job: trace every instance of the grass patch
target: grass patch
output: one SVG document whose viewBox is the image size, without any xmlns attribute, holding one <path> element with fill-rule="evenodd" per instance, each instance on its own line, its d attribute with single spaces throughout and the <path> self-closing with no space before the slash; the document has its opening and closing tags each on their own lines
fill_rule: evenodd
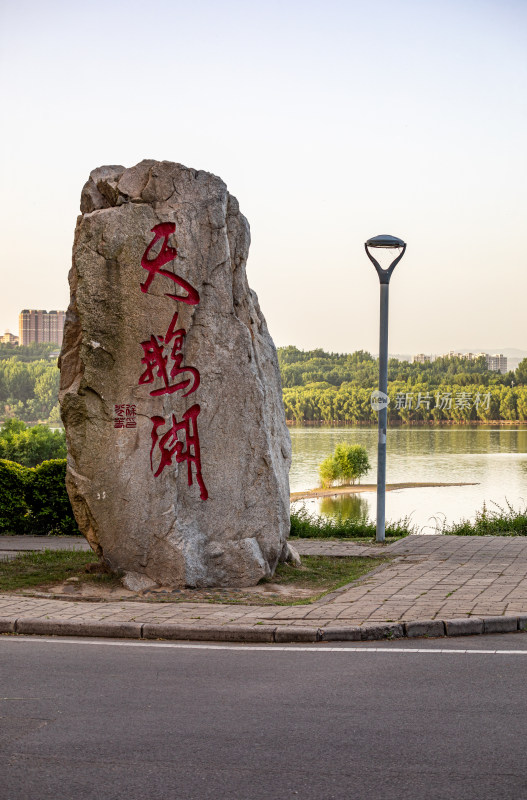
<svg viewBox="0 0 527 800">
<path fill-rule="evenodd" d="M 383 543 L 377 543 L 375 536 L 371 537 L 349 537 L 351 538 L 343 537 L 325 537 L 326 541 L 334 540 L 332 541 L 347 542 L 359 545 L 378 546 L 379 550 L 388 545 L 394 543 L 407 535 L 407 534 L 399 536 L 386 536 Z M 290 536 L 288 540 L 294 543 L 302 540 L 302 536 Z"/>
<path fill-rule="evenodd" d="M 78 551 L 61 551 L 43 550 L 45 551 L 23 553 L 10 560 L 0 560 L 0 591 L 9 591 L 19 589 L 45 587 L 51 584 L 60 582 L 72 577 L 78 577 L 80 581 L 112 583 L 119 586 L 119 580 L 113 576 L 103 572 L 86 573 L 86 566 L 94 564 L 94 552 Z"/>
<path fill-rule="evenodd" d="M 376 537 L 376 525 L 366 516 L 358 519 L 346 518 L 339 514 L 334 517 L 311 515 L 304 506 L 297 510 L 291 510 L 291 536 L 300 538 L 335 539 L 362 539 L 369 542 Z M 395 522 L 387 522 L 386 527 L 386 537 L 394 541 L 415 532 L 409 516 Z"/>
<path fill-rule="evenodd" d="M 273 577 L 261 582 L 283 585 L 293 584 L 299 588 L 327 591 L 331 591 L 356 580 L 386 561 L 385 559 L 350 557 L 308 556 L 301 556 L 302 565 L 297 567 L 289 563 L 279 564 Z"/>
<path fill-rule="evenodd" d="M 527 536 L 527 507 L 516 509 L 506 500 L 506 509 L 492 501 L 492 505 L 496 508 L 490 510 L 484 502 L 482 509 L 476 513 L 476 518 L 474 522 L 465 520 L 449 525 L 444 520 L 437 528 L 437 533 L 443 534 L 469 536 Z"/>
</svg>

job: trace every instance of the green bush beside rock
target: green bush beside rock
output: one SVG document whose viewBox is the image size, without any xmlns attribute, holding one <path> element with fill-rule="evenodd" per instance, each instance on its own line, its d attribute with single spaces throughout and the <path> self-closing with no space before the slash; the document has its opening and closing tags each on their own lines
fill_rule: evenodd
<svg viewBox="0 0 527 800">
<path fill-rule="evenodd" d="M 45 461 L 35 467 L 26 467 L 12 461 L 0 459 L 0 534 L 55 535 L 74 535 L 79 533 L 71 508 L 65 485 L 66 459 L 57 459 Z"/>
<path fill-rule="evenodd" d="M 25 520 L 28 510 L 26 495 L 28 476 L 28 468 L 24 467 L 18 463 L 1 459 L 0 464 L 0 533 L 25 534 Z"/>
</svg>

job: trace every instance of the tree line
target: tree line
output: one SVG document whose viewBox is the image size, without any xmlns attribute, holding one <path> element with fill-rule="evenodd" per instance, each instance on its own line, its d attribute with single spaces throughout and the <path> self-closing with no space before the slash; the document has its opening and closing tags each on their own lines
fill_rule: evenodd
<svg viewBox="0 0 527 800">
<path fill-rule="evenodd" d="M 363 388 L 369 388 L 377 385 L 378 375 L 378 361 L 370 353 L 361 350 L 348 354 L 328 353 L 321 349 L 303 351 L 293 346 L 278 348 L 278 356 L 283 388 L 289 388 L 317 383 L 325 383 L 337 387 L 347 384 Z M 433 388 L 448 384 L 464 387 L 470 385 L 493 386 L 527 384 L 527 358 L 520 364 L 516 372 L 510 371 L 504 375 L 487 369 L 485 358 L 481 357 L 472 361 L 457 357 L 441 357 L 432 362 L 423 364 L 389 359 L 388 366 L 388 382 L 400 381 L 408 385 L 425 384 Z"/>
<path fill-rule="evenodd" d="M 448 384 L 433 388 L 427 384 L 408 384 L 398 381 L 389 385 L 388 394 L 390 401 L 388 408 L 389 422 L 440 421 L 464 422 L 477 421 L 512 420 L 527 421 L 527 386 L 511 387 L 506 386 L 466 385 Z M 376 386 L 361 388 L 348 383 L 335 387 L 326 382 L 322 382 L 291 388 L 284 388 L 283 395 L 286 418 L 291 421 L 341 422 L 365 424 L 376 424 L 378 417 L 371 405 L 371 395 Z"/>
<path fill-rule="evenodd" d="M 456 357 L 443 357 L 426 364 L 412 363 L 390 359 L 388 367 L 389 395 L 388 417 L 390 422 L 439 421 L 462 422 L 500 420 L 527 420 L 527 359 L 523 360 L 515 371 L 502 374 L 488 371 L 484 357 L 471 361 Z M 378 360 L 363 350 L 348 354 L 328 353 L 321 349 L 304 351 L 292 346 L 277 349 L 283 385 L 283 395 L 286 417 L 289 421 L 342 422 L 365 424 L 377 422 L 377 412 L 371 408 L 371 394 L 378 386 Z"/>
<path fill-rule="evenodd" d="M 431 363 L 417 364 L 390 359 L 388 371 L 390 404 L 388 408 L 389 421 L 448 420 L 462 422 L 482 420 L 527 420 L 527 359 L 523 360 L 515 371 L 503 375 L 487 370 L 483 357 L 472 362 L 457 358 L 440 358 Z M 328 353 L 321 349 L 306 351 L 291 346 L 278 349 L 286 418 L 291 421 L 375 423 L 378 415 L 371 407 L 370 397 L 378 381 L 378 360 L 362 350 L 349 354 Z M 18 418 L 27 422 L 60 422 L 58 400 L 59 374 L 55 360 L 48 359 L 56 344 L 22 346 L 0 345 L 0 419 Z"/>
</svg>

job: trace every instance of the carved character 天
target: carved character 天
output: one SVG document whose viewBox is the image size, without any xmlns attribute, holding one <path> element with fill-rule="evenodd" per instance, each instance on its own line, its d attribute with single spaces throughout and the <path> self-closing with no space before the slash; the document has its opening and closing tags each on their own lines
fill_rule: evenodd
<svg viewBox="0 0 527 800">
<path fill-rule="evenodd" d="M 172 299 L 190 305 L 197 305 L 200 299 L 198 291 L 181 277 L 170 271 L 161 268 L 177 257 L 177 250 L 168 244 L 169 236 L 175 232 L 175 223 L 164 222 L 154 226 L 150 231 L 154 233 L 154 237 L 144 252 L 141 262 L 142 267 L 150 273 L 141 285 L 141 292 L 147 293 L 156 275 L 161 275 L 167 277 L 188 293 L 187 296 L 165 293 Z M 161 250 L 152 260 L 148 258 L 150 251 L 162 239 Z"/>
</svg>

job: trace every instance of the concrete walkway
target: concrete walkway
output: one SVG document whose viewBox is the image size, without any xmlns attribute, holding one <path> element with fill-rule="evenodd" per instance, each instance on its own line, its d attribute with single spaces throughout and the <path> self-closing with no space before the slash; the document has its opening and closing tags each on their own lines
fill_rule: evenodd
<svg viewBox="0 0 527 800">
<path fill-rule="evenodd" d="M 412 536 L 381 548 L 345 542 L 318 540 L 301 540 L 294 543 L 301 554 L 344 556 L 349 555 L 389 555 L 393 560 L 356 582 L 336 591 L 309 605 L 268 606 L 182 602 L 172 603 L 127 601 L 111 602 L 92 602 L 25 597 L 18 595 L 0 595 L 0 632 L 240 641 L 296 641 L 367 640 L 389 637 L 430 635 L 434 636 L 516 631 L 527 628 L 527 537 Z M 65 549 L 65 538 L 32 540 L 34 548 L 53 547 Z M 21 538 L 23 549 L 31 549 L 30 537 L 3 537 L 11 539 L 11 551 L 0 538 L 0 546 L 5 552 L 13 552 Z M 72 539 L 76 547 L 86 547 L 82 540 Z"/>
<path fill-rule="evenodd" d="M 0 536 L 0 560 L 11 559 L 21 552 L 34 551 L 43 551 L 47 549 L 56 550 L 75 550 L 86 551 L 91 550 L 88 543 L 82 536 L 58 536 L 54 537 L 40 536 Z"/>
</svg>

